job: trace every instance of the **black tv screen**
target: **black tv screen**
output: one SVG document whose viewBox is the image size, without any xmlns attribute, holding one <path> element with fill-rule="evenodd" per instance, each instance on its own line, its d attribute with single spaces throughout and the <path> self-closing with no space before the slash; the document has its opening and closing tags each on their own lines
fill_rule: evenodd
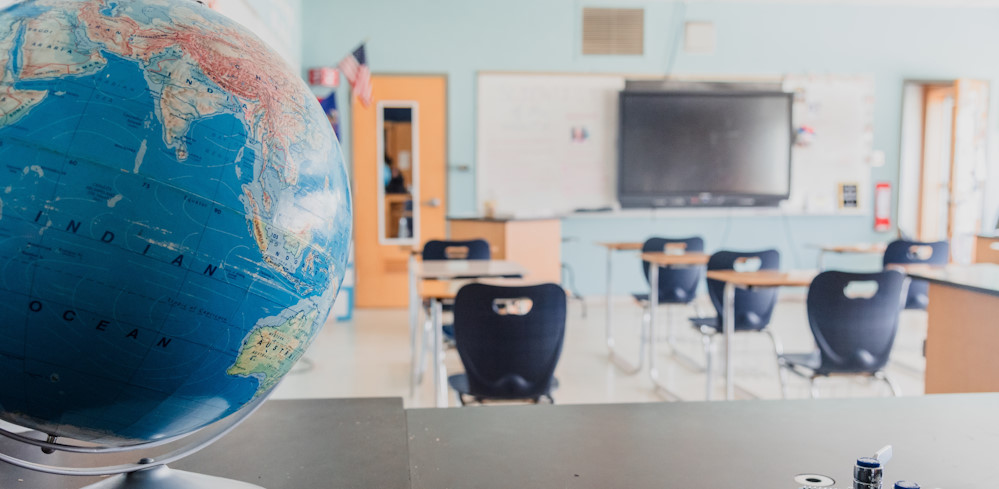
<svg viewBox="0 0 999 489">
<path fill-rule="evenodd" d="M 775 206 L 789 196 L 792 135 L 791 118 L 792 94 L 781 92 L 725 91 L 624 91 L 620 93 L 618 185 L 618 197 L 623 207 L 708 206 Z"/>
</svg>

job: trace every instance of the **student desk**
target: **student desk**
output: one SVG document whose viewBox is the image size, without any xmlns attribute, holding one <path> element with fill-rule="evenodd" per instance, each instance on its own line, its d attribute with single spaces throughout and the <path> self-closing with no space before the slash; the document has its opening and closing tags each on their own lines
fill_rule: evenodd
<svg viewBox="0 0 999 489">
<path fill-rule="evenodd" d="M 649 375 L 655 387 L 673 397 L 668 388 L 659 381 L 659 373 L 657 365 L 657 359 L 655 327 L 659 302 L 659 271 L 662 267 L 685 266 L 706 266 L 711 256 L 700 252 L 683 253 L 647 252 L 640 255 L 642 260 L 650 263 L 649 272 L 650 293 L 649 297 L 650 303 L 650 310 L 648 330 L 643 331 L 640 344 L 640 355 L 638 369 L 642 367 L 642 356 L 647 345 L 649 352 L 650 371 Z M 668 336 L 670 348 L 674 348 L 672 335 L 671 331 Z"/>
<path fill-rule="evenodd" d="M 606 343 L 609 351 L 611 360 L 617 365 L 626 370 L 637 372 L 643 367 L 639 364 L 637 368 L 629 365 L 621 359 L 615 351 L 615 344 L 613 328 L 612 284 L 613 257 L 615 252 L 626 251 L 641 251 L 643 244 L 642 242 L 601 242 L 597 244 L 607 250 L 605 295 L 606 299 L 605 324 Z M 640 354 L 644 354 L 644 349 L 641 349 Z"/>
<path fill-rule="evenodd" d="M 811 271 L 800 271 L 782 272 L 774 270 L 761 270 L 750 272 L 741 272 L 733 270 L 714 270 L 707 272 L 706 278 L 717 280 L 725 283 L 723 295 L 723 331 L 725 347 L 726 379 L 726 400 L 732 400 L 734 395 L 733 364 L 731 350 L 731 341 L 735 331 L 734 320 L 734 305 L 735 291 L 737 287 L 746 289 L 776 287 L 809 287 L 817 272 Z M 712 392 L 710 375 L 708 376 L 706 391 L 707 399 L 711 400 Z"/>
<path fill-rule="evenodd" d="M 660 403 L 603 405 L 507 406 L 441 410 L 425 409 L 407 411 L 412 487 L 416 489 L 466 488 L 570 488 L 577 489 L 748 488 L 797 489 L 807 484 L 794 484 L 795 474 L 815 473 L 832 477 L 839 489 L 851 487 L 854 461 L 892 443 L 895 457 L 886 464 L 884 488 L 890 489 L 896 480 L 912 480 L 924 488 L 979 489 L 996 487 L 999 474 L 994 455 L 999 442 L 999 394 L 970 394 L 962 395 L 862 399 Z"/>
<path fill-rule="evenodd" d="M 877 244 L 863 243 L 865 244 L 836 245 L 820 246 L 818 257 L 818 270 L 824 270 L 825 255 L 829 254 L 872 254 L 883 255 L 888 246 L 883 243 L 875 243 Z"/>
<path fill-rule="evenodd" d="M 999 391 L 999 298 L 999 265 L 991 264 L 971 265 L 952 265 L 934 268 L 906 268 L 910 277 L 929 281 L 929 298 L 926 348 L 925 393 L 987 392 Z"/>
<path fill-rule="evenodd" d="M 410 295 L 409 304 L 411 343 L 411 394 L 415 388 L 420 369 L 419 364 L 420 351 L 418 344 L 418 319 L 420 301 L 418 287 L 419 280 L 446 280 L 492 278 L 521 278 L 525 272 L 524 268 L 513 262 L 498 260 L 439 260 L 417 261 L 415 255 L 410 257 Z M 434 346 L 433 363 L 435 402 L 436 407 L 448 407 L 446 373 L 443 363 L 444 359 L 442 324 L 442 298 L 431 298 L 430 309 Z"/>
<path fill-rule="evenodd" d="M 228 478 L 258 485 L 266 489 L 374 488 L 401 489 L 410 488 L 406 424 L 406 418 L 401 399 L 350 399 L 268 400 L 259 410 L 228 434 L 206 448 L 170 465 L 171 468 Z M 75 489 L 100 481 L 99 477 L 69 477 L 39 473 L 0 462 L 0 487 L 7 489 Z M 64 454 L 43 455 L 38 447 L 19 445 L 5 438 L 0 438 L 0 450 L 36 462 L 54 465 L 66 460 Z M 120 453 L 98 459 L 85 456 L 100 465 L 135 463 L 140 457 L 166 453 L 163 447 L 146 452 Z"/>
</svg>

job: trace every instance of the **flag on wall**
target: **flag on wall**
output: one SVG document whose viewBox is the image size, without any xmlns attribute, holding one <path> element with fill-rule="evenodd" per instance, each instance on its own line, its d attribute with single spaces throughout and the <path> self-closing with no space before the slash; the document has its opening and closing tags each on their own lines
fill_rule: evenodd
<svg viewBox="0 0 999 489">
<path fill-rule="evenodd" d="M 370 70 L 366 62 L 365 47 L 363 43 L 348 55 L 337 65 L 353 89 L 352 93 L 360 98 L 362 104 L 366 107 L 371 103 L 372 97 L 372 89 L 370 76 Z"/>
</svg>

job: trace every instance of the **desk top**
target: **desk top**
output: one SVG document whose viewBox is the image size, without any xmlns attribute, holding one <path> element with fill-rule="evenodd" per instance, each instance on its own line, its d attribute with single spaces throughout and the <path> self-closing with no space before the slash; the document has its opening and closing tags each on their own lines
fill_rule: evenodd
<svg viewBox="0 0 999 489">
<path fill-rule="evenodd" d="M 406 421 L 401 399 L 369 399 L 350 399 L 269 400 L 240 426 L 205 449 L 170 465 L 172 468 L 233 479 L 258 485 L 267 489 L 368 488 L 402 489 L 410 487 L 409 478 Z M 38 473 L 0 462 L 0 487 L 31 489 L 76 489 L 101 480 L 94 477 L 69 477 Z M 82 460 L 78 458 L 67 459 L 64 454 L 43 455 L 39 448 L 23 446 L 2 437 L 0 450 L 32 461 L 54 465 L 63 460 Z M 161 448 L 148 451 L 112 455 L 98 459 L 85 455 L 100 465 L 134 463 L 139 457 L 166 453 Z"/>
<path fill-rule="evenodd" d="M 597 245 L 613 250 L 618 251 L 638 251 L 642 249 L 644 242 L 598 242 Z"/>
<path fill-rule="evenodd" d="M 527 273 L 525 269 L 517 263 L 501 260 L 429 260 L 416 262 L 417 269 L 415 273 L 419 279 L 450 279 L 496 277 L 505 277 L 510 278 L 523 276 Z"/>
<path fill-rule="evenodd" d="M 860 243 L 862 244 L 838 245 L 824 245 L 819 247 L 820 250 L 825 252 L 845 254 L 847 253 L 858 254 L 883 254 L 888 246 L 883 243 Z"/>
<path fill-rule="evenodd" d="M 777 287 L 781 286 L 796 287 L 808 287 L 819 272 L 807 270 L 798 270 L 785 272 L 773 270 L 761 270 L 750 272 L 741 272 L 733 270 L 709 270 L 706 274 L 707 278 L 746 287 Z"/>
<path fill-rule="evenodd" d="M 706 265 L 710 259 L 710 255 L 703 253 L 695 252 L 675 254 L 662 252 L 647 252 L 641 254 L 641 260 L 662 266 L 679 265 Z"/>
<path fill-rule="evenodd" d="M 605 405 L 506 406 L 454 409 L 408 410 L 412 488 L 603 488 L 753 488 L 798 489 L 792 477 L 805 472 L 831 476 L 839 488 L 851 487 L 853 461 L 892 443 L 895 457 L 885 465 L 886 489 L 898 480 L 911 480 L 926 488 L 966 489 L 994 487 L 999 471 L 994 461 L 999 439 L 999 393 L 895 398 L 820 400 L 661 403 Z"/>
<path fill-rule="evenodd" d="M 965 289 L 975 292 L 999 296 L 999 265 L 986 263 L 970 265 L 951 265 L 940 267 L 909 268 L 905 270 L 911 277 L 926 280 L 930 282 Z"/>
<path fill-rule="evenodd" d="M 489 285 L 510 286 L 525 286 L 542 284 L 546 282 L 528 280 L 516 278 L 485 278 L 487 279 L 435 280 L 425 280 L 420 283 L 420 297 L 427 299 L 447 300 L 456 298 L 457 293 L 462 287 L 471 283 L 480 283 Z"/>
</svg>

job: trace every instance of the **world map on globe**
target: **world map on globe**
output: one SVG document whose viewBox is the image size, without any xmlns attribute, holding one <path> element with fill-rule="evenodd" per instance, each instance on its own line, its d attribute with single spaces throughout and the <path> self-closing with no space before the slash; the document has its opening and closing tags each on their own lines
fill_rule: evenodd
<svg viewBox="0 0 999 489">
<path fill-rule="evenodd" d="M 272 51 L 240 25 L 191 0 L 28 0 L 0 11 L 0 298 L 0 418 L 50 434 L 109 444 L 151 440 L 186 433 L 223 418 L 270 391 L 300 357 L 326 320 L 345 272 L 351 230 L 350 194 L 340 148 L 325 116 L 308 87 Z"/>
</svg>

